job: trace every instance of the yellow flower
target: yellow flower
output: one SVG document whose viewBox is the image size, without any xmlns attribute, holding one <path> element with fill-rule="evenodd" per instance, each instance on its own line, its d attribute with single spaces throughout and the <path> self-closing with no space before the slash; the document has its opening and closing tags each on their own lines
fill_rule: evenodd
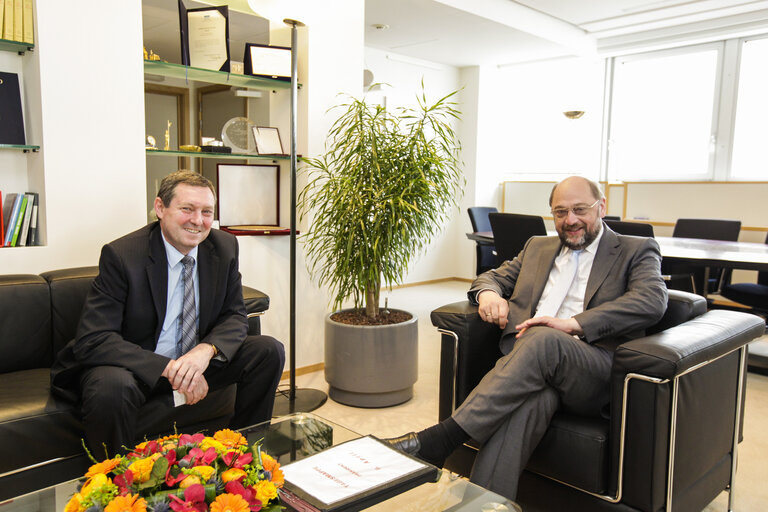
<svg viewBox="0 0 768 512">
<path fill-rule="evenodd" d="M 150 458 L 138 459 L 131 463 L 127 468 L 132 471 L 134 480 L 139 483 L 144 483 L 149 479 L 154 463 L 155 459 L 151 457 Z"/>
<path fill-rule="evenodd" d="M 248 512 L 250 508 L 247 502 L 239 495 L 226 493 L 218 496 L 215 501 L 210 504 L 210 512 Z"/>
<path fill-rule="evenodd" d="M 207 482 L 216 471 L 214 467 L 208 466 L 195 466 L 192 470 L 196 472 L 200 476 L 204 482 Z"/>
<path fill-rule="evenodd" d="M 104 512 L 146 512 L 146 501 L 138 495 L 131 494 L 126 496 L 117 496 L 105 507 Z"/>
<path fill-rule="evenodd" d="M 205 437 L 200 444 L 200 448 L 204 451 L 211 447 L 213 447 L 218 453 L 222 453 L 226 450 L 225 446 L 220 442 L 210 437 Z"/>
<path fill-rule="evenodd" d="M 228 448 L 237 448 L 241 446 L 247 446 L 247 440 L 241 433 L 233 431 L 230 429 L 224 429 L 219 431 L 214 434 L 214 439 L 218 441 Z"/>
<path fill-rule="evenodd" d="M 85 475 L 87 477 L 91 477 L 99 473 L 106 474 L 108 473 L 118 465 L 122 462 L 120 457 L 114 457 L 116 458 L 106 460 L 95 464 L 90 467 Z"/>
<path fill-rule="evenodd" d="M 91 477 L 85 482 L 80 491 L 81 496 L 86 497 L 93 491 L 98 489 L 107 484 L 111 483 L 111 481 L 105 474 L 100 473 Z"/>
<path fill-rule="evenodd" d="M 230 468 L 222 473 L 221 477 L 222 481 L 226 483 L 230 481 L 237 480 L 247 475 L 245 471 L 241 469 L 235 468 Z"/>
<path fill-rule="evenodd" d="M 254 486 L 256 493 L 256 497 L 264 504 L 277 497 L 277 489 L 275 485 L 269 481 L 264 480 L 257 482 Z"/>
<path fill-rule="evenodd" d="M 182 480 L 178 485 L 180 489 L 184 489 L 194 484 L 202 484 L 200 477 L 197 475 L 192 474 L 188 474 L 187 477 Z"/>
<path fill-rule="evenodd" d="M 75 493 L 66 505 L 64 511 L 65 512 L 76 512 L 79 510 L 80 504 L 82 501 L 82 495 L 79 493 Z"/>
</svg>

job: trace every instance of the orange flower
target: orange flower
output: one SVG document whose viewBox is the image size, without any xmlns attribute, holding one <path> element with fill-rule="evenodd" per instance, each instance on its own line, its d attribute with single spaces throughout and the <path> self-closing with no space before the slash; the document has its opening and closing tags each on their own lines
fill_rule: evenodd
<svg viewBox="0 0 768 512">
<path fill-rule="evenodd" d="M 82 501 L 82 497 L 80 493 L 75 493 L 66 505 L 63 512 L 78 512 L 79 508 Z"/>
<path fill-rule="evenodd" d="M 247 474 L 244 470 L 236 468 L 231 468 L 222 473 L 221 477 L 222 481 L 226 483 L 230 481 L 237 480 L 243 477 L 247 476 Z"/>
<path fill-rule="evenodd" d="M 86 477 L 90 477 L 94 476 L 99 473 L 103 474 L 107 474 L 122 462 L 120 457 L 116 457 L 112 459 L 108 459 L 90 466 L 90 467 L 85 475 Z"/>
<path fill-rule="evenodd" d="M 117 496 L 105 507 L 104 512 L 146 512 L 146 501 L 138 495 L 131 494 L 126 496 Z"/>
<path fill-rule="evenodd" d="M 239 495 L 226 493 L 218 496 L 215 501 L 210 504 L 210 512 L 249 512 L 250 508 L 246 500 Z"/>
<path fill-rule="evenodd" d="M 247 446 L 247 440 L 241 433 L 233 431 L 230 429 L 224 429 L 215 433 L 213 437 L 227 448 L 237 448 L 241 446 Z"/>
<path fill-rule="evenodd" d="M 267 503 L 271 500 L 277 497 L 277 490 L 276 485 L 269 481 L 263 480 L 256 483 L 253 487 L 256 493 L 256 498 L 258 499 L 263 503 Z"/>
<path fill-rule="evenodd" d="M 270 481 L 278 487 L 282 487 L 284 484 L 284 476 L 279 463 L 272 457 L 265 453 L 262 453 L 262 460 L 263 468 L 267 471 L 271 473 L 271 477 Z"/>
</svg>

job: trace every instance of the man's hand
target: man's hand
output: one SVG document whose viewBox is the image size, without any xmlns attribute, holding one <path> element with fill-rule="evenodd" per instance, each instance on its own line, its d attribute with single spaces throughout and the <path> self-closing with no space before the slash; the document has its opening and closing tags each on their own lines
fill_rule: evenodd
<svg viewBox="0 0 768 512">
<path fill-rule="evenodd" d="M 205 343 L 200 343 L 178 359 L 170 361 L 161 375 L 168 379 L 173 389 L 184 394 L 186 398 L 186 403 L 190 405 L 198 402 L 207 396 L 208 384 L 203 375 L 214 353 L 212 345 Z"/>
<path fill-rule="evenodd" d="M 502 329 L 506 327 L 508 319 L 509 308 L 507 300 L 501 297 L 494 290 L 483 290 L 477 296 L 479 306 L 478 313 L 484 321 L 496 324 Z"/>
<path fill-rule="evenodd" d="M 533 317 L 514 327 L 518 332 L 516 336 L 519 338 L 529 327 L 536 326 L 545 326 L 560 330 L 570 335 L 582 335 L 583 331 L 579 323 L 574 318 L 562 319 L 549 316 Z"/>
</svg>

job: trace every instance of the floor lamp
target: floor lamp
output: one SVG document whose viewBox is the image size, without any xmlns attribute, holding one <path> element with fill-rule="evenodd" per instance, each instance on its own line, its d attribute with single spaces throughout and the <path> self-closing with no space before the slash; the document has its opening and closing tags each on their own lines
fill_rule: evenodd
<svg viewBox="0 0 768 512">
<path fill-rule="evenodd" d="M 290 313 L 289 356 L 289 393 L 277 392 L 272 416 L 279 416 L 299 412 L 309 412 L 323 405 L 327 399 L 326 393 L 319 390 L 303 388 L 297 389 L 295 380 L 296 366 L 296 245 L 297 161 L 296 138 L 297 128 L 297 39 L 298 27 L 305 25 L 301 22 L 291 19 L 284 19 L 283 22 L 291 26 L 291 85 L 290 158 L 291 197 L 290 204 L 291 209 L 290 226 L 290 300 L 289 309 Z"/>
</svg>

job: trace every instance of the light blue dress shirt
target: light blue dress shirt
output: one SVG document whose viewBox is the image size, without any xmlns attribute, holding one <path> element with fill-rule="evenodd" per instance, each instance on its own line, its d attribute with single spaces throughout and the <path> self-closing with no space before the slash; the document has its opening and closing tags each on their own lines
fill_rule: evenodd
<svg viewBox="0 0 768 512">
<path fill-rule="evenodd" d="M 183 265 L 180 260 L 185 256 L 167 242 L 163 235 L 164 244 L 168 263 L 168 289 L 166 309 L 166 314 L 156 348 L 155 353 L 171 358 L 175 358 L 177 341 L 180 335 L 180 316 L 182 311 L 184 294 L 182 276 Z M 200 301 L 197 259 L 198 248 L 194 247 L 188 254 L 195 262 L 193 275 L 195 299 L 196 317 L 199 329 L 199 307 Z"/>
</svg>

